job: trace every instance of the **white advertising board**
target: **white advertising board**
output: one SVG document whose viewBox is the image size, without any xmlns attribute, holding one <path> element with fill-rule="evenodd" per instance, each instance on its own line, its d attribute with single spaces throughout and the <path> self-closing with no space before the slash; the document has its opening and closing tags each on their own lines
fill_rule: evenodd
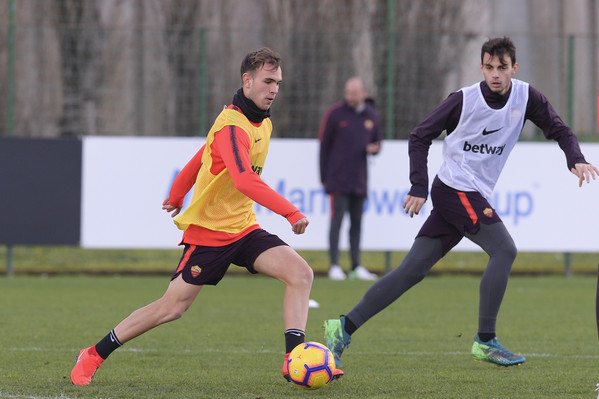
<svg viewBox="0 0 599 399">
<path fill-rule="evenodd" d="M 175 175 L 204 143 L 203 138 L 85 137 L 83 148 L 82 246 L 88 248 L 175 248 L 182 236 L 167 213 L 161 210 L 161 203 L 166 198 Z M 555 142 L 539 143 L 520 142 L 516 145 L 490 200 L 511 233 L 520 251 L 575 252 L 599 252 L 599 213 L 596 209 L 599 198 L 599 179 L 579 189 L 576 177 L 567 170 L 563 153 Z M 296 249 L 326 249 L 328 245 L 329 201 L 320 184 L 318 165 L 318 141 L 310 139 L 273 139 L 262 177 L 269 185 L 296 205 L 311 220 L 307 232 L 302 235 L 294 235 L 285 219 L 258 205 L 256 209 L 259 224 L 268 231 L 278 235 Z M 369 196 L 365 206 L 362 235 L 362 249 L 367 250 L 407 250 L 430 211 L 430 199 L 419 216 L 410 218 L 401 211 L 403 200 L 409 189 L 407 141 L 386 141 L 380 154 L 369 159 Z M 432 179 L 440 165 L 442 142 L 433 143 L 429 156 L 429 174 Z M 580 144 L 588 162 L 599 164 L 599 144 Z M 465 239 L 455 249 L 464 251 L 478 250 L 477 246 Z M 347 248 L 348 220 L 344 220 L 340 247 Z"/>
</svg>

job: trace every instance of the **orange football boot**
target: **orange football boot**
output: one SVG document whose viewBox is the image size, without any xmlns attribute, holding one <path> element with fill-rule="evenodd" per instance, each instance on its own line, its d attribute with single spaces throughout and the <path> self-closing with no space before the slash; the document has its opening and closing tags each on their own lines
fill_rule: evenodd
<svg viewBox="0 0 599 399">
<path fill-rule="evenodd" d="M 284 359 L 284 363 L 282 369 L 282 374 L 285 379 L 289 382 L 291 381 L 289 374 L 288 368 L 289 358 L 289 353 L 286 353 Z"/>
<path fill-rule="evenodd" d="M 289 374 L 288 368 L 289 358 L 290 353 L 286 353 L 284 359 L 284 363 L 282 369 L 282 374 L 285 379 L 289 382 L 291 381 Z"/>
<path fill-rule="evenodd" d="M 332 381 L 338 379 L 343 376 L 344 376 L 344 374 L 343 370 L 337 368 L 333 373 Z"/>
<path fill-rule="evenodd" d="M 92 346 L 81 350 L 76 358 L 76 362 L 71 372 L 71 380 L 74 385 L 88 385 L 91 381 L 93 376 L 104 360 L 98 355 L 94 346 Z"/>
</svg>

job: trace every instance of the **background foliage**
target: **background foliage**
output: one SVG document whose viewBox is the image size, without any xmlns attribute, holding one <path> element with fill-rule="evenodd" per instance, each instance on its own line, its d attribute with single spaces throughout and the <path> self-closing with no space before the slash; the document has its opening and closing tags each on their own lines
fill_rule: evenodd
<svg viewBox="0 0 599 399">
<path fill-rule="evenodd" d="M 531 82 L 545 93 L 561 115 L 577 132 L 594 135 L 597 131 L 597 19 L 599 3 L 585 0 L 299 0 L 5 0 L 0 5 L 0 136 L 47 137 L 94 135 L 133 135 L 184 136 L 205 135 L 213 118 L 239 88 L 239 65 L 244 53 L 264 45 L 277 49 L 283 56 L 284 86 L 273 109 L 274 136 L 315 138 L 326 107 L 342 98 L 344 81 L 352 75 L 362 76 L 384 119 L 387 138 L 401 139 L 449 93 L 479 80 L 480 46 L 488 37 L 510 35 L 518 47 L 519 77 Z M 536 138 L 534 130 L 527 129 L 524 136 Z"/>
</svg>

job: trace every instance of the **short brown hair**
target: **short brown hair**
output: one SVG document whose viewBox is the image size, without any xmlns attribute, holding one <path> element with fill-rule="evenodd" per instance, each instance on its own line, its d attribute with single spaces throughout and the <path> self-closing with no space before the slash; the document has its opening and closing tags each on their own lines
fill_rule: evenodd
<svg viewBox="0 0 599 399">
<path fill-rule="evenodd" d="M 279 68 L 281 60 L 280 55 L 276 52 L 267 47 L 263 47 L 255 51 L 249 52 L 244 58 L 241 64 L 240 72 L 242 77 L 244 73 L 248 73 L 252 74 L 265 64 L 271 64 L 275 70 Z"/>
</svg>

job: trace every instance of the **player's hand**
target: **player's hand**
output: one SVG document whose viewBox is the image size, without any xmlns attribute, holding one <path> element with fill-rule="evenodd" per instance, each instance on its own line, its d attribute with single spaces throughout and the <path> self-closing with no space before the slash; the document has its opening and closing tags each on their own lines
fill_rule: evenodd
<svg viewBox="0 0 599 399">
<path fill-rule="evenodd" d="M 598 175 L 599 177 L 599 171 L 596 167 L 591 164 L 581 163 L 577 163 L 574 168 L 571 169 L 571 172 L 576 175 L 579 179 L 579 186 L 580 188 L 585 180 L 589 184 L 591 176 L 594 181 Z"/>
<path fill-rule="evenodd" d="M 305 231 L 309 223 L 308 219 L 305 217 L 295 222 L 292 226 L 292 231 L 296 234 L 303 234 Z"/>
<path fill-rule="evenodd" d="M 426 198 L 418 197 L 407 195 L 404 201 L 403 206 L 405 213 L 412 217 L 414 216 L 414 214 L 418 215 L 420 211 L 426 200 Z"/>
<path fill-rule="evenodd" d="M 180 207 L 175 207 L 171 205 L 170 206 L 169 200 L 168 198 L 164 200 L 162 204 L 162 209 L 170 213 L 171 213 L 171 217 L 174 217 L 178 215 L 181 209 Z"/>
</svg>

